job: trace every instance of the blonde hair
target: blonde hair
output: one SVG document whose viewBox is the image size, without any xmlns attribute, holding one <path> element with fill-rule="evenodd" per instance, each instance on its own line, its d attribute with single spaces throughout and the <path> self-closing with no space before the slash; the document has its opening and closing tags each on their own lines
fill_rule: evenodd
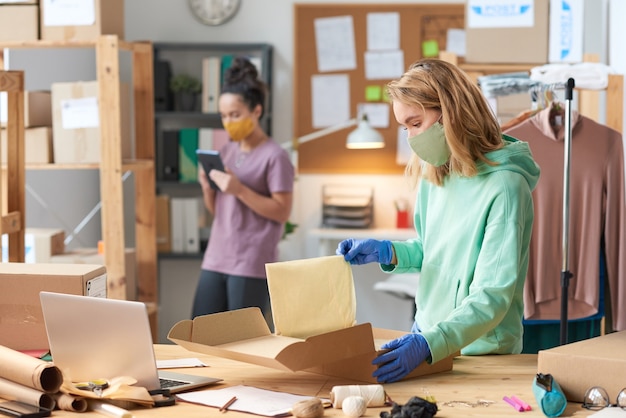
<svg viewBox="0 0 626 418">
<path fill-rule="evenodd" d="M 485 157 L 486 153 L 501 148 L 503 144 L 501 130 L 496 118 L 477 85 L 461 70 L 457 66 L 438 59 L 424 59 L 414 62 L 405 73 L 398 79 L 387 84 L 387 91 L 390 99 L 410 106 L 418 106 L 423 109 L 435 109 L 441 111 L 445 136 L 451 155 L 449 162 L 439 167 L 435 167 L 429 164 L 422 164 L 421 160 L 414 153 L 405 170 L 414 186 L 422 177 L 435 184 L 442 185 L 446 177 L 451 173 L 456 173 L 462 176 L 471 177 L 477 174 L 477 162 L 482 161 L 491 165 L 495 164 Z"/>
</svg>

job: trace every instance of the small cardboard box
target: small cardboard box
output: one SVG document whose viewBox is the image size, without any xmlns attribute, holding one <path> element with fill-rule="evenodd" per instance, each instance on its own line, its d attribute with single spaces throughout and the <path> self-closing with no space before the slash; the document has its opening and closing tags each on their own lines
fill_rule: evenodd
<svg viewBox="0 0 626 418">
<path fill-rule="evenodd" d="M 0 42 L 15 41 L 33 41 L 39 39 L 39 9 L 37 4 L 2 4 L 0 7 Z"/>
<path fill-rule="evenodd" d="M 600 386 L 606 389 L 612 401 L 616 398 L 621 389 L 625 387 L 624 377 L 626 373 L 626 331 L 621 331 L 560 346 L 546 350 L 538 351 L 538 372 L 551 374 L 561 387 L 568 401 L 577 402 L 583 402 L 586 390 L 593 386 Z"/>
<path fill-rule="evenodd" d="M 50 263 L 73 264 L 96 264 L 105 265 L 105 261 L 104 254 L 98 252 L 98 248 L 80 248 L 72 251 L 60 253 L 53 255 L 50 259 Z M 126 289 L 126 300 L 137 300 L 137 286 L 136 263 L 136 252 L 134 248 L 125 248 L 125 255 Z"/>
<path fill-rule="evenodd" d="M 25 228 L 25 263 L 48 263 L 53 255 L 63 253 L 64 249 L 65 232 L 61 229 L 47 228 Z M 8 261 L 8 238 L 6 234 L 2 236 L 2 258 L 3 262 Z"/>
<path fill-rule="evenodd" d="M 168 334 L 168 339 L 182 346 L 188 350 L 287 371 L 304 371 L 343 378 L 353 381 L 375 383 L 372 374 L 376 367 L 370 363 L 378 353 L 377 348 L 384 342 L 404 334 L 398 331 L 384 330 L 373 330 L 370 323 L 366 323 L 301 339 L 272 334 L 259 308 L 246 308 L 197 317 L 192 320 L 183 320 L 174 325 Z M 453 356 L 431 365 L 422 364 L 406 377 L 413 377 L 451 370 Z"/>
<path fill-rule="evenodd" d="M 41 263 L 37 264 L 17 263 L 0 263 L 0 309 L 2 313 L 2 321 L 0 321 L 0 344 L 16 350 L 37 350 L 49 348 L 39 296 L 40 291 L 44 291 L 100 297 L 106 297 L 106 268 L 100 265 L 56 264 Z"/>
<path fill-rule="evenodd" d="M 51 91 L 28 91 L 24 93 L 24 128 L 46 126 L 52 126 L 52 116 Z M 5 92 L 0 93 L 0 122 L 1 126 L 6 126 L 7 118 L 7 97 Z"/>
<path fill-rule="evenodd" d="M 51 89 L 52 93 L 53 133 L 53 150 L 55 163 L 97 163 L 101 162 L 100 126 L 98 96 L 98 83 L 94 81 L 84 82 L 53 83 Z M 130 132 L 130 94 L 129 85 L 121 82 L 120 89 L 120 110 L 122 158 L 132 158 Z"/>
<path fill-rule="evenodd" d="M 67 2 L 42 2 L 40 26 L 42 40 L 79 41 L 93 41 L 103 34 L 117 35 L 120 39 L 124 39 L 124 0 L 84 0 L 79 2 L 73 2 L 74 9 L 67 13 Z"/>
<path fill-rule="evenodd" d="M 549 0 L 534 0 L 532 9 L 527 4 L 512 6 L 495 4 L 487 0 L 472 0 L 467 2 L 465 27 L 466 39 L 466 63 L 515 63 L 546 64 L 548 57 L 549 29 Z"/>
<path fill-rule="evenodd" d="M 47 164 L 53 162 L 52 137 L 52 127 L 37 127 L 35 128 L 28 128 L 24 130 L 24 142 L 25 164 Z M 0 136 L 1 158 L 0 160 L 3 164 L 7 162 L 7 136 L 6 129 L 0 129 Z"/>
</svg>

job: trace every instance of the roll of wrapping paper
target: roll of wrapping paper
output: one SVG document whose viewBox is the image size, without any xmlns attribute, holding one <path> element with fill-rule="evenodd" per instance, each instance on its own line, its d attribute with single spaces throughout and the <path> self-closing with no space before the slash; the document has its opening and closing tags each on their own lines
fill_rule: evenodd
<svg viewBox="0 0 626 418">
<path fill-rule="evenodd" d="M 0 345 L 0 378 L 6 379 L 24 386 L 48 393 L 57 393 L 62 384 L 63 380 L 62 373 L 59 368 L 50 363 L 9 348 L 5 346 Z"/>
<path fill-rule="evenodd" d="M 86 399 L 72 395 L 59 392 L 55 394 L 54 393 L 53 397 L 56 403 L 57 408 L 65 411 L 78 412 L 85 412 L 88 407 L 88 403 Z"/>
<path fill-rule="evenodd" d="M 368 407 L 373 407 L 384 406 L 386 401 L 386 394 L 382 385 L 372 384 L 374 385 L 354 385 L 334 386 L 331 391 L 330 396 L 333 408 L 342 408 L 343 400 L 350 396 L 360 396 L 364 398 Z"/>
<path fill-rule="evenodd" d="M 54 409 L 55 405 L 55 401 L 52 394 L 47 393 L 28 387 L 22 385 L 6 379 L 0 378 L 0 397 L 9 400 L 15 400 L 30 404 L 44 407 L 50 409 Z"/>
</svg>

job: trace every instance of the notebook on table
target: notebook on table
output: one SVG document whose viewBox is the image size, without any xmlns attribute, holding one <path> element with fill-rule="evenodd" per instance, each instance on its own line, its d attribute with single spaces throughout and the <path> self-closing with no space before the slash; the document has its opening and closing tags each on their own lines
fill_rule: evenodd
<svg viewBox="0 0 626 418">
<path fill-rule="evenodd" d="M 136 386 L 142 386 L 149 390 L 164 388 L 170 389 L 172 394 L 218 382 L 223 379 L 165 371 L 157 369 L 150 326 L 146 306 L 141 302 L 101 298 L 49 292 L 40 292 L 40 299 L 53 362 L 67 376 L 74 382 L 103 378 L 108 379 L 119 376 L 130 376 L 138 380 Z"/>
</svg>

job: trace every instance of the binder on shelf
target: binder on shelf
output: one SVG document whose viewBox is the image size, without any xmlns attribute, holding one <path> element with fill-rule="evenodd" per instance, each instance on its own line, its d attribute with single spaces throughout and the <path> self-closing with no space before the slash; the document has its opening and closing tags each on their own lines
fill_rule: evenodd
<svg viewBox="0 0 626 418">
<path fill-rule="evenodd" d="M 154 111 L 169 111 L 173 110 L 173 96 L 169 86 L 171 75 L 171 67 L 169 61 L 161 60 L 155 60 L 154 65 Z"/>
<path fill-rule="evenodd" d="M 221 80 L 221 58 L 217 56 L 213 56 L 202 59 L 202 95 L 201 108 L 203 113 L 218 113 L 218 105 L 217 105 L 220 92 Z"/>
<path fill-rule="evenodd" d="M 178 182 L 197 182 L 197 160 L 196 151 L 198 148 L 198 128 L 184 128 L 179 131 L 179 153 L 178 157 L 179 165 L 179 169 Z"/>
<path fill-rule="evenodd" d="M 161 132 L 161 135 L 157 136 L 156 168 L 157 174 L 157 180 L 162 181 L 179 181 L 179 132 L 176 130 L 167 130 Z"/>
<path fill-rule="evenodd" d="M 184 218 L 185 229 L 184 234 L 184 252 L 189 253 L 197 253 L 200 251 L 199 228 L 199 207 L 198 198 L 194 197 L 185 198 L 184 203 L 184 209 L 185 213 Z"/>
<path fill-rule="evenodd" d="M 228 54 L 224 54 L 221 58 L 221 69 L 220 82 L 220 86 L 224 84 L 224 78 L 226 71 L 226 70 L 230 68 L 234 59 L 234 55 Z"/>
<path fill-rule="evenodd" d="M 186 231 L 185 222 L 185 198 L 177 197 L 172 197 L 170 200 L 170 220 L 171 242 L 171 249 L 173 253 L 181 253 L 185 252 L 185 229 Z"/>
<path fill-rule="evenodd" d="M 214 128 L 199 128 L 198 141 L 198 149 L 209 150 L 213 150 L 213 140 Z"/>
</svg>

